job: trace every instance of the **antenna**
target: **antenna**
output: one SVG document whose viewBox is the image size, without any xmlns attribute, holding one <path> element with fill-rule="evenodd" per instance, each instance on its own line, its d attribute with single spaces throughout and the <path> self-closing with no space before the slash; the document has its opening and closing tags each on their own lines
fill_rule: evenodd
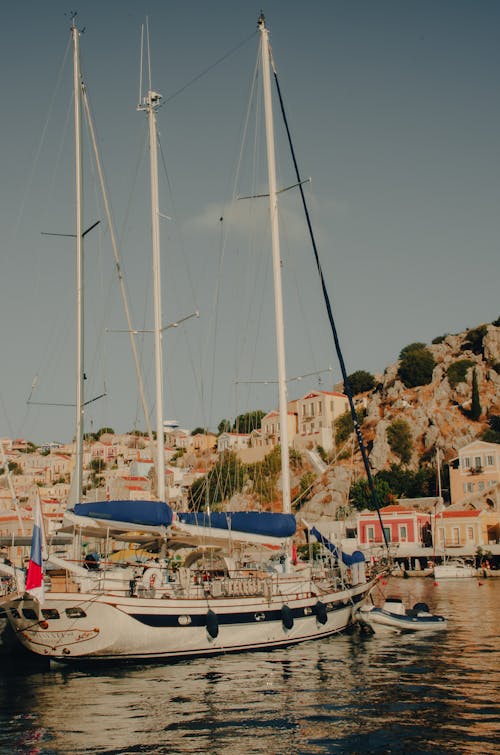
<svg viewBox="0 0 500 755">
<path fill-rule="evenodd" d="M 140 63 L 139 86 L 139 98 L 138 103 L 140 107 L 142 100 L 142 83 L 143 69 L 143 58 L 144 52 L 143 54 L 144 40 L 144 24 L 141 24 L 141 33 L 140 56 Z"/>
<path fill-rule="evenodd" d="M 152 87 L 151 84 L 151 68 L 150 47 L 149 24 L 149 18 L 147 15 L 146 20 L 146 26 L 147 48 L 148 71 L 149 88 L 148 88 L 150 92 Z"/>
</svg>

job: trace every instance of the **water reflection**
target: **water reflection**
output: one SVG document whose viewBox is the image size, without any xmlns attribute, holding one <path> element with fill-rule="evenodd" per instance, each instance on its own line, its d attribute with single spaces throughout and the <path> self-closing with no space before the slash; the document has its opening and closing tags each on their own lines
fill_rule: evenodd
<svg viewBox="0 0 500 755">
<path fill-rule="evenodd" d="M 131 666 L 115 669 L 34 668 L 14 664 L 2 669 L 3 682 L 0 692 L 0 751 L 49 755 L 55 753 L 207 753 L 216 755 L 298 753 L 478 753 L 496 753 L 499 713 L 500 665 L 496 629 L 500 615 L 500 580 L 489 580 L 480 587 L 475 579 L 434 586 L 431 580 L 396 580 L 387 588 L 410 603 L 425 600 L 433 610 L 449 617 L 449 630 L 435 634 L 370 637 L 357 632 L 277 651 L 198 660 L 162 666 Z"/>
</svg>

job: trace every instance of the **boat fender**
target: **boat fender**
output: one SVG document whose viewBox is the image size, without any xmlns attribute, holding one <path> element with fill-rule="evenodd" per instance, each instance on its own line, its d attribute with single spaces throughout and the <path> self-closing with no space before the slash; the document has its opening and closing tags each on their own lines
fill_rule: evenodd
<svg viewBox="0 0 500 755">
<path fill-rule="evenodd" d="M 146 569 L 142 577 L 142 583 L 145 588 L 151 590 L 156 589 L 160 585 L 162 576 L 160 568 L 151 567 Z"/>
<path fill-rule="evenodd" d="M 219 631 L 219 622 L 216 614 L 211 610 L 209 610 L 206 615 L 206 625 L 209 636 L 213 639 L 217 638 Z"/>
<path fill-rule="evenodd" d="M 326 605 L 322 602 L 318 600 L 315 606 L 316 619 L 319 623 L 323 625 L 327 623 L 328 618 L 327 613 L 327 609 Z"/>
<path fill-rule="evenodd" d="M 294 622 L 293 615 L 291 610 L 288 605 L 284 604 L 281 609 L 281 614 L 283 627 L 288 630 L 292 629 Z"/>
</svg>

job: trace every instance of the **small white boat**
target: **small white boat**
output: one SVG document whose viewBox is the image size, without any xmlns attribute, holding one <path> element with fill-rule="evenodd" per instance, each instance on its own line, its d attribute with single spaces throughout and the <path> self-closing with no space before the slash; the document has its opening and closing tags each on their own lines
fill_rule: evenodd
<svg viewBox="0 0 500 755">
<path fill-rule="evenodd" d="M 412 609 L 406 610 L 402 598 L 394 597 L 388 597 L 381 608 L 368 605 L 361 606 L 356 613 L 356 618 L 361 625 L 370 628 L 373 632 L 390 631 L 398 632 L 447 629 L 447 622 L 445 617 L 431 614 L 426 603 L 420 602 L 416 603 Z"/>
<path fill-rule="evenodd" d="M 473 578 L 477 576 L 477 571 L 475 567 L 467 563 L 462 559 L 450 559 L 443 564 L 434 566 L 434 577 L 436 580 L 450 578 Z"/>
</svg>

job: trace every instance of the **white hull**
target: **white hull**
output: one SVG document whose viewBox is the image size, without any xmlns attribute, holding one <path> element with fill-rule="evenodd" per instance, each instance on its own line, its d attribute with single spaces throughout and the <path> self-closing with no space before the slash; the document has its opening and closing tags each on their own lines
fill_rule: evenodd
<svg viewBox="0 0 500 755">
<path fill-rule="evenodd" d="M 473 578 L 477 576 L 477 572 L 474 567 L 465 565 L 444 564 L 434 567 L 434 575 L 435 579 L 458 578 Z"/>
<path fill-rule="evenodd" d="M 426 616 L 413 616 L 393 614 L 380 608 L 362 609 L 357 613 L 357 618 L 359 622 L 368 626 L 376 633 L 383 632 L 399 632 L 432 631 L 446 629 L 448 624 L 443 617 L 430 615 Z"/>
<path fill-rule="evenodd" d="M 109 594 L 51 593 L 46 596 L 42 610 L 31 598 L 21 599 L 8 609 L 10 621 L 20 641 L 28 650 L 43 656 L 66 661 L 73 659 L 106 660 L 156 660 L 271 648 L 329 636 L 346 628 L 352 623 L 354 609 L 359 605 L 373 585 L 367 583 L 319 596 L 311 594 L 265 597 L 198 599 L 120 597 Z"/>
</svg>

